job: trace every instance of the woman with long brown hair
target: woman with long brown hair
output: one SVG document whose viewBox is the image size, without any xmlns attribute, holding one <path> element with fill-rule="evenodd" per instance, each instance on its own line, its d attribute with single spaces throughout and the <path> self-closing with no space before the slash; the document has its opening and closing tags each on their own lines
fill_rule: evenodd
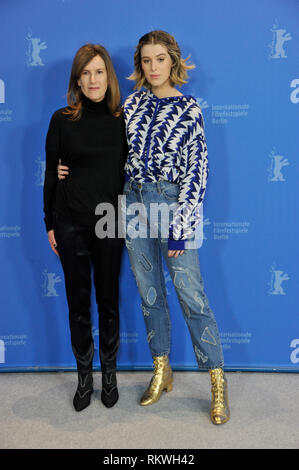
<svg viewBox="0 0 299 470">
<path fill-rule="evenodd" d="M 60 257 L 65 279 L 65 285 L 69 311 L 69 320 L 72 349 L 77 362 L 78 376 L 78 385 L 73 401 L 76 410 L 81 411 L 89 405 L 93 388 L 92 365 L 94 350 L 90 316 L 91 274 L 91 264 L 94 270 L 94 283 L 99 315 L 99 350 L 102 374 L 102 402 L 109 408 L 118 401 L 118 394 L 116 378 L 116 362 L 119 340 L 118 278 L 119 275 L 123 240 L 117 236 L 100 238 L 95 234 L 95 226 L 100 217 L 94 214 L 96 206 L 101 203 L 111 203 L 117 209 L 118 195 L 122 193 L 123 186 L 124 166 L 127 150 L 123 117 L 121 112 L 119 86 L 110 56 L 104 47 L 99 45 L 87 44 L 78 50 L 73 61 L 67 97 L 68 106 L 56 111 L 51 118 L 46 140 L 46 167 L 44 189 L 44 201 L 45 223 L 51 248 Z M 57 181 L 57 167 L 59 160 L 69 168 L 69 178 L 61 181 Z M 117 231 L 117 212 L 115 222 Z"/>
</svg>

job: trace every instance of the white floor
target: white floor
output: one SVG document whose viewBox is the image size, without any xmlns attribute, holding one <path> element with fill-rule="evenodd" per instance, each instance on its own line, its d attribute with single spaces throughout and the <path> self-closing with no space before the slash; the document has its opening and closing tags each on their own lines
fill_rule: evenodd
<svg viewBox="0 0 299 470">
<path fill-rule="evenodd" d="M 157 404 L 147 407 L 138 406 L 138 400 L 151 376 L 151 372 L 118 372 L 118 381 L 120 399 L 113 409 L 105 409 L 100 400 L 100 390 L 101 380 L 100 373 L 94 373 L 94 383 L 95 389 L 90 406 L 79 414 L 72 408 L 72 399 L 77 383 L 76 373 L 51 372 L 53 373 L 0 373 L 0 448 L 5 449 L 219 449 L 299 449 L 299 374 L 285 373 L 245 373 L 235 372 L 227 373 L 231 412 L 231 420 L 223 426 L 214 426 L 209 419 L 210 395 L 210 383 L 208 373 L 198 372 L 175 372 L 174 390 L 170 393 L 164 393 Z"/>
</svg>

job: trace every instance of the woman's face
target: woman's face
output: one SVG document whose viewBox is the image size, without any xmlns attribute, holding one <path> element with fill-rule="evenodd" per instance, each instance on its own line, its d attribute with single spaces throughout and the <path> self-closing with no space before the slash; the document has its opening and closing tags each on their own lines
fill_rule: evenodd
<svg viewBox="0 0 299 470">
<path fill-rule="evenodd" d="M 153 88 L 160 87 L 166 84 L 170 84 L 170 74 L 172 66 L 172 61 L 170 56 L 166 48 L 160 44 L 150 44 L 144 45 L 141 49 L 141 66 L 144 73 L 146 79 Z"/>
<path fill-rule="evenodd" d="M 108 87 L 107 72 L 104 60 L 98 55 L 97 55 L 85 66 L 78 81 L 78 85 L 80 86 L 83 93 L 86 97 L 95 102 L 99 102 L 103 100 Z"/>
</svg>

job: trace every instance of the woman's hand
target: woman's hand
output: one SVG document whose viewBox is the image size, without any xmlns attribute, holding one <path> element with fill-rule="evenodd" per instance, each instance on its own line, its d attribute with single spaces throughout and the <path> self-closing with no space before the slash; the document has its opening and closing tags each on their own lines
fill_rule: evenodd
<svg viewBox="0 0 299 470">
<path fill-rule="evenodd" d="M 61 165 L 61 159 L 59 159 L 59 163 L 57 168 L 58 174 L 58 179 L 60 180 L 64 180 L 69 173 L 69 171 L 68 173 L 69 167 Z"/>
<path fill-rule="evenodd" d="M 184 250 L 168 250 L 168 257 L 173 257 L 177 258 L 178 256 L 183 254 L 184 252 Z"/>
<path fill-rule="evenodd" d="M 58 256 L 60 255 L 56 249 L 57 245 L 55 237 L 54 230 L 52 229 L 53 230 L 49 230 L 48 234 L 48 238 L 52 251 Z"/>
</svg>

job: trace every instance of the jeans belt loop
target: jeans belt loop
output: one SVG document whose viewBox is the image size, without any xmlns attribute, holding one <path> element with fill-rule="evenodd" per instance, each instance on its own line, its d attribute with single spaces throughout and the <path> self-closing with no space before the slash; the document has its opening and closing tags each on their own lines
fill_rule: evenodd
<svg viewBox="0 0 299 470">
<path fill-rule="evenodd" d="M 163 193 L 162 192 L 161 187 L 161 181 L 162 180 L 158 179 L 157 184 L 157 189 L 159 194 Z"/>
</svg>

